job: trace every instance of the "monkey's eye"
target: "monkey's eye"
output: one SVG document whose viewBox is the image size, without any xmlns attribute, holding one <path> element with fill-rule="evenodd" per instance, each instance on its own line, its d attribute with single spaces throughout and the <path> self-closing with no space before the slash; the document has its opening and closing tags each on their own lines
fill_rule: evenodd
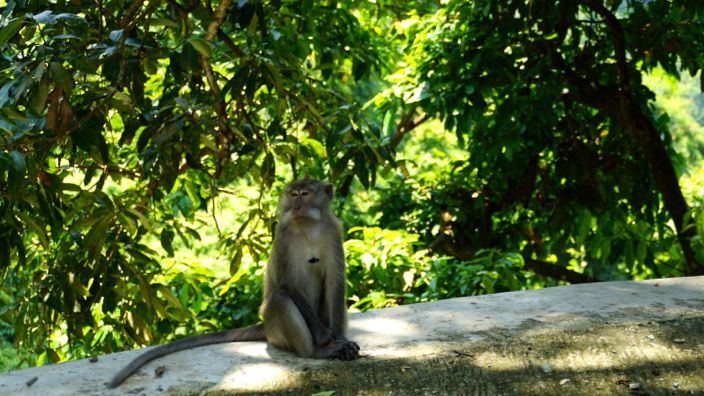
<svg viewBox="0 0 704 396">
<path fill-rule="evenodd" d="M 298 193 L 294 191 L 293 191 L 289 193 L 291 197 L 295 197 L 294 198 L 298 196 Z"/>
<path fill-rule="evenodd" d="M 303 196 L 305 196 L 309 195 L 309 192 L 307 191 L 302 191 L 301 194 Z"/>
</svg>

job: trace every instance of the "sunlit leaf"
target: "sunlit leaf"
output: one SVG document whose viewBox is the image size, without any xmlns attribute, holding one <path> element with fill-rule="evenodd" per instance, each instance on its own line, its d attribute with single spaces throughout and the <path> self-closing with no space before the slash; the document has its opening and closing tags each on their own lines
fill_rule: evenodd
<svg viewBox="0 0 704 396">
<path fill-rule="evenodd" d="M 150 232 L 154 234 L 157 234 L 152 224 L 147 218 L 147 217 L 137 210 L 132 208 L 127 208 L 126 211 L 138 218 L 141 224 L 142 225 Z"/>
<path fill-rule="evenodd" d="M 110 39 L 114 42 L 119 42 L 122 38 L 124 29 L 118 29 L 120 30 L 115 30 L 111 31 L 109 35 Z"/>
<path fill-rule="evenodd" d="M 26 169 L 26 163 L 25 158 L 23 154 L 15 150 L 14 149 L 11 153 L 10 151 L 10 157 L 12 161 L 12 165 L 15 170 L 21 174 L 25 174 L 24 173 Z"/>
<path fill-rule="evenodd" d="M 317 140 L 309 138 L 304 138 L 300 142 L 303 146 L 307 148 L 319 158 L 324 160 L 327 156 L 327 154 L 324 146 Z"/>
<path fill-rule="evenodd" d="M 37 23 L 42 24 L 51 24 L 56 22 L 56 19 L 51 10 L 46 10 L 37 14 L 32 16 L 32 17 Z"/>
<path fill-rule="evenodd" d="M 16 214 L 18 218 L 36 234 L 41 244 L 44 249 L 50 249 L 49 241 L 45 229 L 42 227 L 33 219 L 27 214 L 22 212 L 17 212 Z"/>
<path fill-rule="evenodd" d="M 192 38 L 188 40 L 191 45 L 203 56 L 207 58 L 211 56 L 212 51 L 211 46 L 213 45 L 203 39 L 197 38 Z"/>
<path fill-rule="evenodd" d="M 25 18 L 17 18 L 10 21 L 0 29 L 0 46 L 4 46 L 20 31 L 25 21 Z"/>
</svg>

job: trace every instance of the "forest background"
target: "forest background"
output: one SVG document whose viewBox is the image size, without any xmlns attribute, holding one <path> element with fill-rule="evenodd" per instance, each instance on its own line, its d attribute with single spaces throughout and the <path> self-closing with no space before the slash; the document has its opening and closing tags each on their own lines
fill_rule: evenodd
<svg viewBox="0 0 704 396">
<path fill-rule="evenodd" d="M 704 274 L 704 80 L 704 3 L 699 0 L 538 0 L 410 1 L 212 0 L 2 0 L 0 28 L 0 371 L 91 356 L 257 322 L 263 271 L 276 219 L 276 205 L 283 184 L 306 175 L 331 181 L 337 190 L 334 209 L 345 225 L 349 307 L 361 310 L 453 297 L 585 282 Z"/>
</svg>

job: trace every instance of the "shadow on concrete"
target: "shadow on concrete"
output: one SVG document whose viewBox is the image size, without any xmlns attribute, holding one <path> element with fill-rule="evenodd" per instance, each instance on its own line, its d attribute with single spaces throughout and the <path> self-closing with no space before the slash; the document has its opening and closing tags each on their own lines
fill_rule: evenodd
<svg viewBox="0 0 704 396">
<path fill-rule="evenodd" d="M 415 393 L 468 394 L 664 394 L 680 393 L 704 394 L 704 295 L 700 286 L 666 282 L 645 283 L 623 282 L 603 283 L 460 299 L 375 311 L 352 320 L 352 338 L 358 337 L 363 350 L 371 348 L 371 356 L 352 363 L 331 362 L 300 372 L 296 381 L 282 388 L 267 388 L 267 392 L 313 393 L 333 389 L 338 394 L 358 393 L 411 394 Z M 394 358 L 385 352 L 376 357 L 375 350 L 390 345 L 407 355 L 417 345 L 431 343 L 435 348 L 424 348 L 427 353 L 411 357 Z M 293 366 L 289 370 L 295 372 L 300 368 Z M 560 288 L 567 293 L 555 293 Z"/>
</svg>

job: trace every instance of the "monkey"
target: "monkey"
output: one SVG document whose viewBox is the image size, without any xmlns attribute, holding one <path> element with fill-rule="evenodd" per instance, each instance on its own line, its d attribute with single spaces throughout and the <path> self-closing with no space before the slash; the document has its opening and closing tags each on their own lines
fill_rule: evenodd
<svg viewBox="0 0 704 396">
<path fill-rule="evenodd" d="M 342 242 L 342 228 L 340 222 L 331 212 L 330 203 L 333 197 L 333 188 L 331 184 L 307 178 L 288 184 L 280 200 L 278 215 L 279 222 L 276 226 L 273 244 L 265 273 L 262 303 L 260 307 L 261 323 L 246 327 L 186 338 L 148 350 L 136 358 L 114 376 L 108 384 L 109 388 L 115 388 L 144 364 L 161 356 L 197 347 L 219 343 L 249 341 L 266 341 L 275 347 L 292 352 L 305 358 L 352 360 L 359 358 L 359 344 L 346 339 L 347 323 L 345 263 Z"/>
</svg>

